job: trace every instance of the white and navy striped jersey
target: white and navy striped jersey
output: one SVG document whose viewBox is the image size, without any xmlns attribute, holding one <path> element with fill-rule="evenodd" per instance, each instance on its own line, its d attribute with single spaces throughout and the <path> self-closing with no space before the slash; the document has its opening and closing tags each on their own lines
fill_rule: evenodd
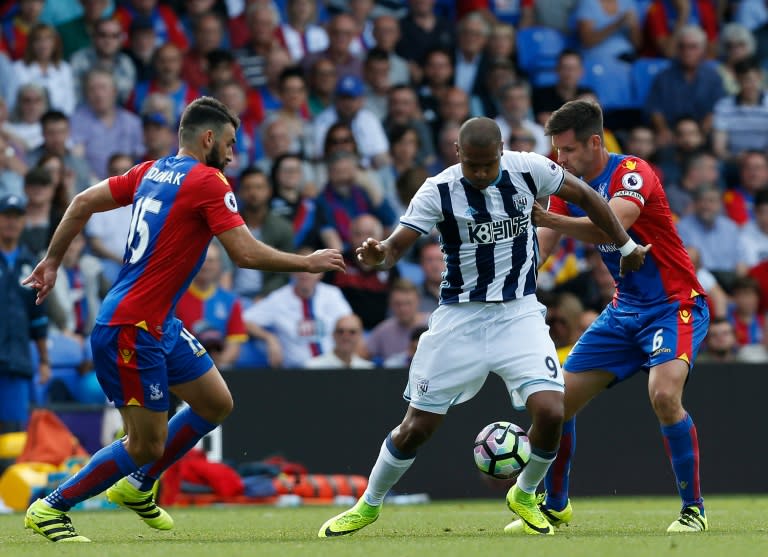
<svg viewBox="0 0 768 557">
<path fill-rule="evenodd" d="M 425 181 L 413 198 L 400 224 L 426 235 L 437 225 L 447 266 L 441 287 L 440 304 L 466 302 L 498 302 L 511 300 L 535 293 L 538 262 L 538 247 L 535 230 L 530 219 L 534 201 L 558 192 L 564 179 L 564 173 L 561 167 L 543 156 L 533 153 L 504 151 L 500 163 L 500 179 L 482 191 L 473 187 L 463 178 L 460 163 Z"/>
</svg>

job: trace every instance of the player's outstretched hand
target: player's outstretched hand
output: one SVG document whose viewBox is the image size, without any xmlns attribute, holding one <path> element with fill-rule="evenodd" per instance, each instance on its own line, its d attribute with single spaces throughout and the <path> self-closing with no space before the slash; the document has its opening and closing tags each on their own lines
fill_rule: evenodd
<svg viewBox="0 0 768 557">
<path fill-rule="evenodd" d="M 318 273 L 330 271 L 340 271 L 345 272 L 346 269 L 342 254 L 336 249 L 322 249 L 314 252 L 306 256 L 309 261 L 309 267 L 308 272 L 313 273 Z"/>
<path fill-rule="evenodd" d="M 648 244 L 646 245 L 638 245 L 631 254 L 625 257 L 622 257 L 620 261 L 620 275 L 623 276 L 628 272 L 639 270 L 643 265 L 647 252 L 651 249 L 652 245 Z"/>
<path fill-rule="evenodd" d="M 383 263 L 386 255 L 384 247 L 381 242 L 372 238 L 367 238 L 356 250 L 357 260 L 370 267 L 374 267 Z"/>
<path fill-rule="evenodd" d="M 51 262 L 44 258 L 35 268 L 31 274 L 22 281 L 22 285 L 30 286 L 38 291 L 36 301 L 36 305 L 40 305 L 54 287 L 56 281 L 58 265 Z"/>
</svg>

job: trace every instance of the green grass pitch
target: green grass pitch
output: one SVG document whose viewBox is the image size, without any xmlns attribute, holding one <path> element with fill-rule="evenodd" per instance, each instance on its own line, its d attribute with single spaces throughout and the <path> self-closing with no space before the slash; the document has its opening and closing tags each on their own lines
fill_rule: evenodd
<svg viewBox="0 0 768 557">
<path fill-rule="evenodd" d="M 573 525 L 558 529 L 554 537 L 508 536 L 502 529 L 513 516 L 506 508 L 503 500 L 457 501 L 408 506 L 385 506 L 379 521 L 353 536 L 335 539 L 317 539 L 317 532 L 322 522 L 343 508 L 309 506 L 293 508 L 246 506 L 171 509 L 177 527 L 171 532 L 153 532 L 128 511 L 73 512 L 71 516 L 79 532 L 94 540 L 91 544 L 53 544 L 23 528 L 23 517 L 20 513 L 0 516 L 0 556 L 68 557 L 214 557 L 271 556 L 347 557 L 452 556 L 615 557 L 764 557 L 768 555 L 768 495 L 750 496 L 708 497 L 707 504 L 710 531 L 704 534 L 668 535 L 664 531 L 676 514 L 679 505 L 677 498 L 585 498 L 573 500 L 575 516 Z"/>
</svg>

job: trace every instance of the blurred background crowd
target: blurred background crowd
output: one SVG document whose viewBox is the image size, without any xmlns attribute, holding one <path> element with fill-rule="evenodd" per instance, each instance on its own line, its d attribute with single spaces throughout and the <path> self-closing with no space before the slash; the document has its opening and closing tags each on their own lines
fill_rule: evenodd
<svg viewBox="0 0 768 557">
<path fill-rule="evenodd" d="M 21 0 L 3 3 L 0 19 L 0 271 L 19 265 L 19 245 L 39 259 L 72 196 L 99 180 L 126 172 L 135 163 L 176 153 L 177 120 L 188 102 L 202 94 L 218 97 L 241 117 L 234 160 L 226 170 L 246 223 L 257 238 L 284 251 L 337 247 L 346 253 L 348 272 L 324 277 L 298 273 L 293 276 L 236 269 L 214 242 L 198 276 L 177 307 L 178 316 L 209 350 L 221 368 L 406 367 L 438 299 L 444 262 L 436 237 L 428 237 L 391 272 L 368 268 L 355 261 L 353 249 L 369 236 L 381 238 L 391 231 L 424 179 L 457 162 L 455 147 L 459 126 L 472 115 L 496 118 L 508 149 L 536 152 L 557 160 L 542 129 L 550 113 L 568 100 L 592 96 L 604 106 L 608 149 L 649 159 L 664 185 L 679 230 L 710 296 L 713 319 L 703 358 L 718 361 L 768 361 L 765 313 L 768 308 L 768 101 L 764 71 L 768 63 L 768 1 L 758 0 Z M 55 290 L 44 311 L 48 319 L 47 350 L 32 350 L 28 369 L 65 364 L 88 371 L 88 336 L 102 297 L 119 271 L 131 217 L 130 207 L 96 215 L 68 252 Z M 592 247 L 566 238 L 540 272 L 540 297 L 549 309 L 550 334 L 564 354 L 614 294 L 614 282 Z M 0 317 L 0 333 L 39 342 L 46 334 L 39 318 L 9 294 Z M 0 373 L 23 365 L 8 353 L 0 356 Z M 20 315 L 36 326 L 21 327 Z"/>
</svg>

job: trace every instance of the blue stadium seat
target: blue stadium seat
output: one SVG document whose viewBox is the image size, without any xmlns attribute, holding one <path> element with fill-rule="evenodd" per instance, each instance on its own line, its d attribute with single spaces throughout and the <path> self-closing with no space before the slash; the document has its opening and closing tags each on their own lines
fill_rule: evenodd
<svg viewBox="0 0 768 557">
<path fill-rule="evenodd" d="M 631 77 L 631 65 L 618 60 L 607 60 L 586 64 L 584 83 L 594 90 L 603 109 L 607 111 L 621 109 L 632 108 L 636 106 L 635 96 L 633 92 Z"/>
<path fill-rule="evenodd" d="M 531 75 L 543 70 L 551 70 L 555 68 L 559 54 L 565 48 L 566 38 L 560 31 L 552 28 L 536 26 L 522 29 L 517 32 L 517 48 L 518 64 L 521 70 Z"/>
<path fill-rule="evenodd" d="M 635 99 L 635 104 L 640 107 L 644 106 L 647 97 L 653 82 L 657 75 L 669 66 L 671 62 L 668 58 L 639 58 L 633 63 L 631 72 L 632 76 L 632 87 L 634 91 Z"/>
<path fill-rule="evenodd" d="M 242 344 L 240 354 L 233 367 L 238 368 L 269 368 L 266 346 L 262 340 L 250 339 Z"/>
<path fill-rule="evenodd" d="M 90 349 L 88 340 L 82 345 L 75 339 L 56 331 L 49 331 L 48 338 L 48 352 L 51 368 L 51 379 L 47 384 L 41 385 L 36 382 L 36 396 L 38 404 L 44 404 L 48 402 L 78 402 L 86 404 L 103 404 L 106 399 L 96 378 L 96 374 L 92 371 L 85 374 L 80 374 L 79 369 L 86 359 L 90 358 Z M 30 348 L 33 356 L 33 364 L 37 369 L 38 361 L 38 356 L 36 348 Z"/>
</svg>

